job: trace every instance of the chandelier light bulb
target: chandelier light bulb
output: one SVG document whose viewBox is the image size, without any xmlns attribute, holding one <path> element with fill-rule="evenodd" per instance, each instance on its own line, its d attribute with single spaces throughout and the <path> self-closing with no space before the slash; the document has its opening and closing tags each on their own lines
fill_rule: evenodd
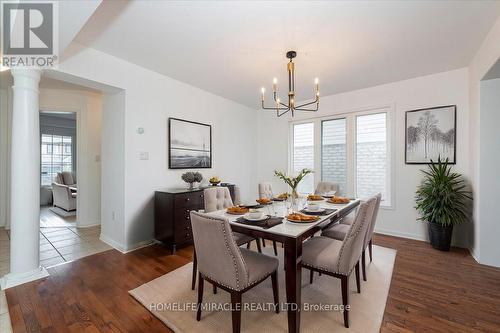
<svg viewBox="0 0 500 333">
<path fill-rule="evenodd" d="M 278 95 L 277 86 L 278 80 L 275 76 L 272 81 L 272 96 L 275 103 L 275 106 L 266 107 L 264 99 L 265 88 L 261 89 L 262 95 L 261 108 L 267 110 L 275 110 L 278 117 L 280 117 L 290 111 L 293 118 L 295 111 L 305 111 L 314 112 L 319 110 L 319 79 L 314 77 L 315 91 L 314 100 L 301 103 L 295 104 L 295 98 L 297 97 L 295 93 L 295 64 L 293 60 L 297 55 L 296 51 L 291 50 L 286 53 L 286 57 L 290 60 L 287 64 L 288 80 L 288 95 L 287 102 L 282 103 Z"/>
<path fill-rule="evenodd" d="M 265 93 L 265 89 L 263 86 L 261 89 L 261 93 L 264 94 Z"/>
</svg>

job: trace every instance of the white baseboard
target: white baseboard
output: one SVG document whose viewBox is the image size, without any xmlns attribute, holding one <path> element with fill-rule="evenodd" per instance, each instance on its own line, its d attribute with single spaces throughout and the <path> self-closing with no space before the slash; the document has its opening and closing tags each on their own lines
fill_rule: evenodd
<svg viewBox="0 0 500 333">
<path fill-rule="evenodd" d="M 470 247 L 468 248 L 469 252 L 476 262 L 480 264 L 479 257 L 474 250 L 474 248 L 472 247 Z"/>
<path fill-rule="evenodd" d="M 18 274 L 14 274 L 10 273 L 5 275 L 4 277 L 0 279 L 0 286 L 2 290 L 3 290 L 36 280 L 44 278 L 49 276 L 48 271 L 44 267 L 40 266 L 40 267 L 32 271 L 24 273 Z"/>
<path fill-rule="evenodd" d="M 137 250 L 141 248 L 149 246 L 155 243 L 153 242 L 155 241 L 151 240 L 142 241 L 129 246 L 125 246 L 108 237 L 101 233 L 100 238 L 100 240 L 111 246 L 118 251 L 124 254 Z"/>
<path fill-rule="evenodd" d="M 99 221 L 95 221 L 90 223 L 90 224 L 79 225 L 78 220 L 76 223 L 77 228 L 86 228 L 100 226 L 101 224 L 100 219 Z"/>
<path fill-rule="evenodd" d="M 421 241 L 428 241 L 426 238 L 421 235 L 414 234 L 410 233 L 401 232 L 397 232 L 390 230 L 384 229 L 380 229 L 376 228 L 375 233 L 392 236 L 410 239 Z"/>
</svg>

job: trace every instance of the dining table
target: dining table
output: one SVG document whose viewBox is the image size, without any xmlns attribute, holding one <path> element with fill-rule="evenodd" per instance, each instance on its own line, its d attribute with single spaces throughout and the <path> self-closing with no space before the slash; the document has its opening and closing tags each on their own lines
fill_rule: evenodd
<svg viewBox="0 0 500 333">
<path fill-rule="evenodd" d="M 266 229 L 266 228 L 250 224 L 243 224 L 237 221 L 241 216 L 229 214 L 226 210 L 218 210 L 208 214 L 223 217 L 229 220 L 232 231 L 248 235 L 253 237 L 282 243 L 284 250 L 284 259 L 286 294 L 286 306 L 288 321 L 288 332 L 300 332 L 301 286 L 302 277 L 301 272 L 302 250 L 302 243 L 306 240 L 322 230 L 328 228 L 339 221 L 354 210 L 360 203 L 360 199 L 351 199 L 349 203 L 339 204 L 330 203 L 327 199 L 316 201 L 322 209 L 326 209 L 327 214 L 319 215 L 318 221 L 307 223 L 292 223 L 284 217 L 293 210 L 283 202 L 274 202 L 270 205 L 266 205 L 259 208 L 264 214 L 282 218 L 281 223 Z"/>
</svg>

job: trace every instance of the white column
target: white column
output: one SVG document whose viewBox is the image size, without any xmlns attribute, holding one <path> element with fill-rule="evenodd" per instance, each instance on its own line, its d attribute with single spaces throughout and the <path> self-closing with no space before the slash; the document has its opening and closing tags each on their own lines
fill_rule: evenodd
<svg viewBox="0 0 500 333">
<path fill-rule="evenodd" d="M 47 271 L 40 266 L 39 255 L 40 169 L 40 142 L 39 119 L 39 93 L 38 89 L 41 72 L 36 69 L 18 68 L 10 70 L 14 78 L 13 99 L 11 153 L 11 182 L 10 219 L 11 223 L 10 232 L 11 245 L 10 250 L 10 273 L 4 276 L 0 282 L 3 290 L 14 286 L 48 276 Z"/>
</svg>

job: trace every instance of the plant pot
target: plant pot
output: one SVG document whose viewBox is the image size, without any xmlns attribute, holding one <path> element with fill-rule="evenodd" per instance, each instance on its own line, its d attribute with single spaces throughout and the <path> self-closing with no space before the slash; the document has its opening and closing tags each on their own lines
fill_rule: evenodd
<svg viewBox="0 0 500 333">
<path fill-rule="evenodd" d="M 431 243 L 432 247 L 438 250 L 445 251 L 449 251 L 450 249 L 452 235 L 453 229 L 453 225 L 445 226 L 439 224 L 433 223 L 428 223 L 429 238 Z"/>
<path fill-rule="evenodd" d="M 197 182 L 192 182 L 194 183 L 187 183 L 188 185 L 188 189 L 191 190 L 197 189 L 199 185 Z"/>
</svg>

